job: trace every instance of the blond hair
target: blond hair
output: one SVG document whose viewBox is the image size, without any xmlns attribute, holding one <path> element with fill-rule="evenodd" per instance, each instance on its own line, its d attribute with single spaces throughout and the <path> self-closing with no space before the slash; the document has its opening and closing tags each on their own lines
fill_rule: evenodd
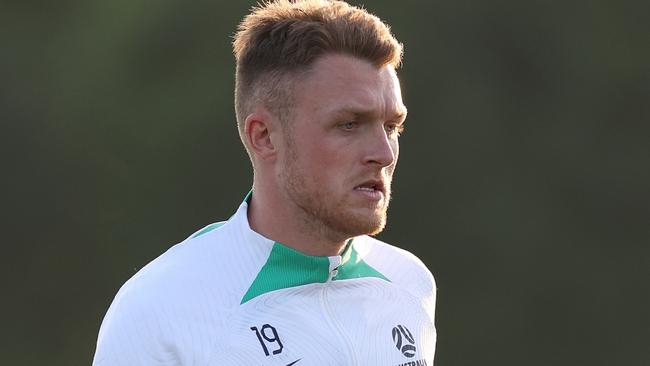
<svg viewBox="0 0 650 366">
<path fill-rule="evenodd" d="M 244 135 L 244 121 L 255 105 L 261 103 L 281 120 L 285 120 L 290 112 L 292 103 L 292 83 L 298 75 L 305 72 L 323 54 L 346 54 L 366 60 L 378 67 L 390 65 L 397 69 L 401 64 L 402 46 L 391 33 L 390 28 L 377 17 L 360 8 L 348 4 L 342 1 L 328 0 L 277 0 L 259 4 L 240 23 L 233 42 L 233 49 L 236 60 L 235 108 L 240 135 L 246 147 Z"/>
</svg>

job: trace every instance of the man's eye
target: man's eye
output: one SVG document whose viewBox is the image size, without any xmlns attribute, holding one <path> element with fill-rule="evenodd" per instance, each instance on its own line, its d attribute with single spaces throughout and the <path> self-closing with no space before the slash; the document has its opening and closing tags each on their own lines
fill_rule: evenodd
<svg viewBox="0 0 650 366">
<path fill-rule="evenodd" d="M 398 125 L 390 124 L 385 126 L 386 130 L 390 135 L 400 136 L 399 135 L 404 131 L 404 126 L 402 125 Z"/>
<path fill-rule="evenodd" d="M 350 130 L 354 129 L 357 125 L 357 123 L 353 121 L 349 121 L 351 122 L 346 122 L 342 124 L 341 123 L 341 128 L 345 130 Z"/>
</svg>

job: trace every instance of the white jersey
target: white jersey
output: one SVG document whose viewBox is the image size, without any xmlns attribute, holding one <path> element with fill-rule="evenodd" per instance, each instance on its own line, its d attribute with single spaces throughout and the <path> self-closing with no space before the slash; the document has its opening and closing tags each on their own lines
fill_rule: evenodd
<svg viewBox="0 0 650 366">
<path fill-rule="evenodd" d="M 207 226 L 145 266 L 120 289 L 102 323 L 93 366 L 145 365 L 272 365 L 291 366 L 324 365 L 339 366 L 346 365 L 401 366 L 433 365 L 436 337 L 434 324 L 435 282 L 424 264 L 410 253 L 367 236 L 353 238 L 340 256 L 308 256 L 262 236 L 251 229 L 247 219 L 247 200 L 228 221 Z"/>
</svg>

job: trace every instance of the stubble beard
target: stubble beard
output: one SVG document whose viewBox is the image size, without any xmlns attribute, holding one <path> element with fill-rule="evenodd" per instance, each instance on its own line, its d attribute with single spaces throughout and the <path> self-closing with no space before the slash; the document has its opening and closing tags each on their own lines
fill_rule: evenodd
<svg viewBox="0 0 650 366">
<path fill-rule="evenodd" d="M 353 212 L 345 198 L 332 197 L 330 193 L 316 182 L 308 178 L 297 163 L 297 158 L 295 151 L 291 151 L 284 170 L 281 174 L 281 180 L 284 184 L 288 197 L 303 213 L 301 220 L 308 229 L 327 239 L 334 241 L 340 241 L 361 235 L 375 235 L 381 232 L 386 225 L 388 204 L 391 196 L 390 183 L 390 175 L 385 182 L 385 195 L 380 207 L 373 205 L 367 208 L 373 212 L 371 214 L 363 215 Z"/>
</svg>

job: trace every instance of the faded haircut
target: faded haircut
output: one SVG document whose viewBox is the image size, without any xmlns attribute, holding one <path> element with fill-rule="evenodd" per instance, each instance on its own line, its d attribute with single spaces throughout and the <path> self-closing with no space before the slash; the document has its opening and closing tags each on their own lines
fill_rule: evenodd
<svg viewBox="0 0 650 366">
<path fill-rule="evenodd" d="M 369 61 L 377 67 L 390 65 L 396 69 L 401 65 L 402 46 L 391 33 L 390 28 L 377 17 L 364 10 L 341 1 L 325 0 L 277 0 L 260 3 L 240 23 L 233 42 L 233 50 L 236 60 L 235 109 L 240 136 L 248 151 L 244 131 L 245 120 L 255 106 L 261 104 L 283 122 L 289 119 L 292 103 L 292 90 L 295 79 L 306 72 L 319 57 L 325 54 L 345 54 Z"/>
</svg>

